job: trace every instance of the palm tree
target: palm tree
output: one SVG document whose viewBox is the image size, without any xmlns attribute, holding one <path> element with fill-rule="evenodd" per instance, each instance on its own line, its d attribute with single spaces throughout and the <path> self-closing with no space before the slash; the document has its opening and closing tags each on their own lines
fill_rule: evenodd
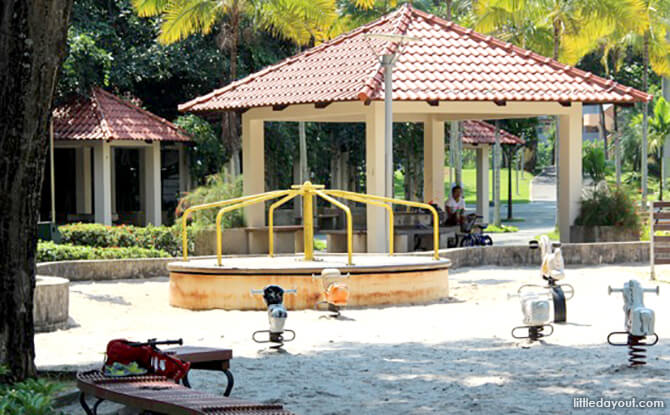
<svg viewBox="0 0 670 415">
<path fill-rule="evenodd" d="M 649 140 L 648 145 L 651 152 L 659 165 L 659 200 L 663 200 L 663 195 L 664 179 L 663 175 L 664 171 L 664 159 L 662 151 L 666 137 L 670 134 L 670 103 L 660 96 L 656 101 L 651 115 L 648 119 L 649 127 Z M 632 124 L 636 126 L 643 123 L 643 114 L 639 114 L 633 119 Z"/>
<path fill-rule="evenodd" d="M 165 44 L 172 44 L 196 33 L 209 34 L 218 23 L 221 29 L 218 44 L 220 51 L 229 53 L 230 71 L 227 82 L 235 81 L 238 77 L 238 52 L 241 22 L 244 18 L 248 18 L 259 28 L 301 46 L 327 37 L 329 29 L 337 18 L 335 0 L 142 0 L 131 0 L 139 16 L 162 16 L 162 21 L 158 42 Z M 231 174 L 239 174 L 238 154 L 240 149 L 238 127 L 239 121 L 236 112 L 227 112 L 222 117 L 222 134 L 231 154 Z M 357 0 L 357 3 L 366 4 L 370 0 Z"/>
</svg>

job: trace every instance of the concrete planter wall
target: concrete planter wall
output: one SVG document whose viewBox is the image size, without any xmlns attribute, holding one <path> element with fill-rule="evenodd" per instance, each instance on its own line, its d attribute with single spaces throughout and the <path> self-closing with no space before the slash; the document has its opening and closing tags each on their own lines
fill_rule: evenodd
<svg viewBox="0 0 670 415">
<path fill-rule="evenodd" d="M 637 241 L 639 241 L 640 237 L 639 230 L 631 230 L 616 226 L 575 226 L 570 226 L 570 240 L 579 243 L 604 242 Z"/>
<path fill-rule="evenodd" d="M 37 275 L 34 296 L 33 315 L 36 332 L 48 332 L 67 327 L 69 312 L 69 281 L 65 278 Z"/>
<path fill-rule="evenodd" d="M 571 243 L 562 245 L 562 252 L 566 265 L 590 265 L 649 262 L 649 243 L 638 241 L 635 242 L 587 243 Z M 540 255 L 539 250 L 532 250 L 525 246 L 499 246 L 495 246 L 468 248 L 456 248 L 440 250 L 440 256 L 451 260 L 453 270 L 460 267 L 495 266 L 509 267 L 518 266 L 540 265 Z M 413 254 L 422 255 L 432 255 L 432 250 Z"/>
<path fill-rule="evenodd" d="M 222 250 L 223 254 L 240 255 L 244 255 L 249 253 L 248 244 L 248 237 L 244 228 L 229 228 L 222 230 Z M 205 229 L 197 232 L 194 236 L 194 244 L 195 246 L 194 255 L 199 256 L 216 255 L 216 229 Z"/>
<path fill-rule="evenodd" d="M 146 259 L 64 261 L 37 264 L 37 273 L 67 278 L 72 281 L 147 278 L 168 275 L 167 264 L 180 259 L 170 258 L 148 258 Z M 649 262 L 649 242 L 630 242 L 592 243 L 564 244 L 562 250 L 566 265 L 592 265 L 626 263 L 640 263 Z M 486 266 L 502 266 L 507 267 L 540 265 L 540 251 L 530 249 L 525 245 L 520 246 L 500 246 L 442 249 L 439 255 L 452 261 L 451 268 Z M 433 255 L 432 250 L 402 254 L 429 256 Z"/>
<path fill-rule="evenodd" d="M 58 276 L 74 281 L 127 279 L 140 278 L 147 278 L 168 275 L 166 265 L 170 262 L 175 262 L 175 258 L 146 258 L 142 259 L 106 260 L 82 260 L 39 263 L 35 267 L 38 274 Z"/>
</svg>

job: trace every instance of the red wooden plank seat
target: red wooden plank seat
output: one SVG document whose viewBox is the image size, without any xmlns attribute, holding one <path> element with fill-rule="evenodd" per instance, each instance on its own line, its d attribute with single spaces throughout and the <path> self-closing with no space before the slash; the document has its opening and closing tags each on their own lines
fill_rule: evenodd
<svg viewBox="0 0 670 415">
<path fill-rule="evenodd" d="M 97 410 L 100 403 L 106 400 L 122 404 L 136 409 L 153 413 L 169 415 L 293 415 L 288 411 L 284 410 L 281 404 L 260 404 L 193 390 L 162 376 L 148 375 L 125 377 L 106 377 L 98 370 L 77 373 L 77 386 L 81 392 L 80 397 L 80 402 L 87 415 L 97 415 Z M 86 394 L 98 398 L 92 409 L 86 401 Z"/>
</svg>

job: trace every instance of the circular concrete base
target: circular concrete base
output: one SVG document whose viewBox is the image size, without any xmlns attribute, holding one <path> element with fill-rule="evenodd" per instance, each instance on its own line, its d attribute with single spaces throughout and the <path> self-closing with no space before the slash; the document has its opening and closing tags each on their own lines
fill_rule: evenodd
<svg viewBox="0 0 670 415">
<path fill-rule="evenodd" d="M 36 332 L 48 332 L 67 327 L 69 311 L 69 280 L 63 278 L 37 275 L 34 296 L 33 316 Z"/>
<path fill-rule="evenodd" d="M 448 296 L 448 269 L 451 261 L 445 259 L 435 260 L 430 257 L 409 256 L 367 255 L 355 255 L 352 266 L 346 264 L 347 255 L 326 255 L 307 262 L 295 255 L 270 257 L 266 256 L 251 256 L 224 258 L 223 267 L 216 266 L 216 259 L 198 259 L 185 262 L 174 262 L 167 265 L 170 275 L 170 302 L 172 306 L 196 310 L 209 309 L 242 310 L 262 310 L 266 308 L 261 296 L 251 294 L 251 289 L 260 289 L 270 284 L 277 284 L 286 289 L 296 289 L 298 294 L 285 296 L 285 305 L 291 309 L 311 309 L 322 298 L 322 281 L 311 277 L 319 274 L 325 268 L 338 268 L 343 275 L 351 274 L 345 281 L 350 291 L 348 306 L 357 307 L 402 304 L 424 304 L 437 301 Z"/>
</svg>

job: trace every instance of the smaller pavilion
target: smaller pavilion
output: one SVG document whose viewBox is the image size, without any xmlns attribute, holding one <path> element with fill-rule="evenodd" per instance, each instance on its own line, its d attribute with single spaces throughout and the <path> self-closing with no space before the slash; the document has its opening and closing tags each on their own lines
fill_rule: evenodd
<svg viewBox="0 0 670 415">
<path fill-rule="evenodd" d="M 463 122 L 461 137 L 463 148 L 472 149 L 476 150 L 477 190 L 477 203 L 476 210 L 477 214 L 483 216 L 483 222 L 489 222 L 489 192 L 490 188 L 489 177 L 489 161 L 490 149 L 495 145 L 496 135 L 496 126 L 481 120 L 467 120 Z M 499 129 L 499 139 L 501 146 L 516 145 L 524 145 L 526 141 L 521 138 L 502 129 Z"/>
<path fill-rule="evenodd" d="M 49 219 L 49 204 L 53 203 L 56 222 L 95 222 L 104 224 L 121 223 L 144 225 L 148 224 L 159 225 L 164 222 L 168 211 L 176 204 L 179 194 L 188 190 L 190 186 L 188 163 L 184 147 L 190 141 L 190 137 L 174 124 L 133 104 L 99 88 L 93 88 L 89 97 L 78 97 L 56 108 L 53 112 L 52 128 L 53 132 L 54 164 L 48 171 L 44 181 L 41 216 Z M 54 179 L 53 199 L 50 187 L 52 171 Z"/>
</svg>

